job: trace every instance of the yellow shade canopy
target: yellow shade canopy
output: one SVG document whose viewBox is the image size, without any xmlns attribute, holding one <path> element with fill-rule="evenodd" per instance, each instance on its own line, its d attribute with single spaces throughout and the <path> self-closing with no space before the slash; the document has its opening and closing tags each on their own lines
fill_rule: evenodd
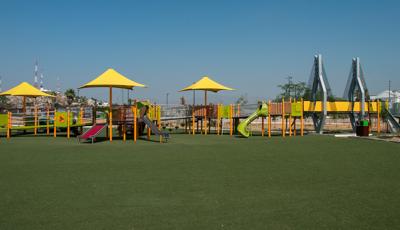
<svg viewBox="0 0 400 230">
<path fill-rule="evenodd" d="M 200 80 L 193 84 L 179 91 L 199 90 L 202 90 L 216 92 L 223 90 L 234 90 L 234 89 L 227 87 L 211 79 L 207 76 L 205 76 L 200 79 Z"/>
<path fill-rule="evenodd" d="M 127 78 L 113 69 L 110 68 L 103 73 L 95 79 L 80 87 L 80 88 L 101 87 L 107 87 L 118 88 L 131 89 L 134 87 L 146 87 L 145 85 L 138 83 Z"/>
<path fill-rule="evenodd" d="M 0 96 L 15 96 L 34 97 L 39 97 L 43 96 L 48 97 L 54 97 L 54 96 L 43 92 L 26 82 L 22 82 L 22 83 L 2 93 L 0 93 Z"/>
</svg>

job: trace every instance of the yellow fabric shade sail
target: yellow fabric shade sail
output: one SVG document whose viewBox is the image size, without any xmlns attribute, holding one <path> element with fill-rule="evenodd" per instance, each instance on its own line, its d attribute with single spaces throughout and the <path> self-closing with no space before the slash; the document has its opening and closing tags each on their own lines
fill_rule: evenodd
<svg viewBox="0 0 400 230">
<path fill-rule="evenodd" d="M 103 73 L 95 79 L 80 87 L 80 88 L 101 87 L 109 87 L 118 88 L 131 89 L 135 87 L 146 87 L 145 85 L 138 83 L 127 78 L 113 69 L 108 69 Z"/>
<path fill-rule="evenodd" d="M 112 117 L 112 88 L 132 89 L 135 87 L 146 87 L 145 85 L 138 83 L 127 78 L 113 69 L 110 68 L 93 80 L 82 86 L 79 88 L 88 88 L 101 87 L 105 87 L 109 88 L 109 130 L 108 134 L 109 136 L 109 140 L 112 141 L 112 137 L 113 129 L 112 131 L 113 126 Z"/>
<path fill-rule="evenodd" d="M 209 76 L 205 76 L 200 79 L 200 80 L 193 84 L 179 91 L 199 90 L 202 90 L 216 92 L 223 90 L 234 90 L 234 89 L 227 87 L 221 84 L 216 82 L 208 77 Z"/>
<path fill-rule="evenodd" d="M 54 97 L 54 96 L 43 92 L 26 82 L 22 82 L 22 83 L 2 93 L 0 93 L 0 96 L 15 96 L 34 97 L 39 97 L 43 96 L 48 97 Z"/>
</svg>

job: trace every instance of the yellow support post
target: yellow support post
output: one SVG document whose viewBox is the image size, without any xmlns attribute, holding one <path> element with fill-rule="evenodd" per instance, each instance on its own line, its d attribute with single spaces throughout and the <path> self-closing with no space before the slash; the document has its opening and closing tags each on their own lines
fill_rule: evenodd
<svg viewBox="0 0 400 230">
<path fill-rule="evenodd" d="M 271 121 L 272 121 L 271 116 L 271 102 L 269 99 L 268 106 L 268 136 L 270 139 L 271 135 L 271 130 L 272 126 Z"/>
<path fill-rule="evenodd" d="M 237 104 L 237 116 L 240 117 L 240 104 Z"/>
<path fill-rule="evenodd" d="M 53 124 L 53 137 L 56 137 L 57 136 L 56 121 L 57 117 L 56 119 L 56 109 L 54 109 Z"/>
<path fill-rule="evenodd" d="M 49 125 L 50 113 L 49 108 L 47 108 L 46 119 L 46 131 L 47 135 L 50 135 L 50 129 Z"/>
<path fill-rule="evenodd" d="M 305 135 L 304 134 L 304 102 L 302 97 L 301 100 L 301 125 L 300 123 L 301 127 L 300 127 L 301 129 L 301 136 Z"/>
<path fill-rule="evenodd" d="M 285 137 L 286 128 L 285 125 L 285 115 L 284 102 L 284 98 L 282 98 L 282 107 L 281 105 L 282 109 L 282 120 L 281 125 L 282 133 L 282 137 Z"/>
<path fill-rule="evenodd" d="M 67 113 L 67 137 L 69 140 L 70 136 L 70 110 L 68 110 Z"/>
<path fill-rule="evenodd" d="M 161 130 L 161 106 L 156 106 L 156 111 L 157 125 L 159 130 Z M 162 142 L 162 135 L 159 135 L 159 138 L 161 144 Z"/>
</svg>

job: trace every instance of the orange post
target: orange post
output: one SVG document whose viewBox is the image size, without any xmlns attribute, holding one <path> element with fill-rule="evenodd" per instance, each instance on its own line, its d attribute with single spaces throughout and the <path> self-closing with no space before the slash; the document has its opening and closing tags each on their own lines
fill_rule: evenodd
<svg viewBox="0 0 400 230">
<path fill-rule="evenodd" d="M 230 136 L 234 135 L 233 134 L 233 106 L 234 105 L 230 104 L 230 115 L 229 113 L 230 117 Z"/>
<path fill-rule="evenodd" d="M 237 116 L 240 117 L 240 104 L 237 104 Z"/>
<path fill-rule="evenodd" d="M 380 103 L 379 98 L 376 103 L 377 103 L 377 131 L 378 135 L 379 135 L 381 131 L 380 124 Z"/>
<path fill-rule="evenodd" d="M 289 118 L 289 136 L 292 136 L 292 123 L 291 125 L 292 121 L 292 114 L 290 111 Z M 291 107 L 292 101 L 291 96 L 289 102 L 290 104 Z"/>
<path fill-rule="evenodd" d="M 9 112 L 6 114 L 8 115 L 7 118 L 8 116 L 7 123 L 7 139 L 10 139 L 11 135 L 11 131 L 12 123 L 11 125 L 12 121 L 12 114 L 13 113 Z"/>
<path fill-rule="evenodd" d="M 136 143 L 137 137 L 137 110 L 136 106 L 132 106 L 133 118 L 133 138 L 135 143 Z"/>
<path fill-rule="evenodd" d="M 50 135 L 50 126 L 49 128 L 50 113 L 49 108 L 47 108 L 46 119 L 46 131 L 47 135 Z"/>
<path fill-rule="evenodd" d="M 67 137 L 69 140 L 70 136 L 70 110 L 68 110 L 67 115 Z"/>
<path fill-rule="evenodd" d="M 285 137 L 286 128 L 285 125 L 285 114 L 284 101 L 285 103 L 284 98 L 282 98 L 282 107 L 281 105 L 282 109 L 282 125 L 281 123 L 282 128 L 281 126 L 282 132 L 282 137 Z"/>
<path fill-rule="evenodd" d="M 205 106 L 204 111 L 204 125 L 205 131 L 204 129 L 204 134 L 207 135 L 208 129 L 207 114 L 207 106 Z"/>
<path fill-rule="evenodd" d="M 271 102 L 269 99 L 268 106 L 268 136 L 270 139 L 271 135 L 271 127 L 272 129 L 271 125 L 272 127 L 271 120 L 272 122 L 271 115 Z"/>
<path fill-rule="evenodd" d="M 79 120 L 80 118 L 80 124 L 83 125 L 83 117 L 84 111 L 82 107 L 80 107 L 80 115 Z"/>
<path fill-rule="evenodd" d="M 193 106 L 192 111 L 192 135 L 195 135 L 195 106 Z"/>
<path fill-rule="evenodd" d="M 56 125 L 56 118 L 57 120 L 56 115 L 56 109 L 54 109 L 53 124 L 53 137 L 56 137 L 57 136 Z"/>
<path fill-rule="evenodd" d="M 112 87 L 110 87 L 109 90 L 109 140 L 111 143 L 113 139 L 112 124 L 113 124 L 112 121 Z"/>
</svg>

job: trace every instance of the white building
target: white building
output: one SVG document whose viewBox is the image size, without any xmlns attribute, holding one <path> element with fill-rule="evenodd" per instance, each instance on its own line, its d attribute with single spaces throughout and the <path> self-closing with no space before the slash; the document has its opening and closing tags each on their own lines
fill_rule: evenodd
<svg viewBox="0 0 400 230">
<path fill-rule="evenodd" d="M 389 96 L 390 94 L 390 101 L 393 103 L 399 103 L 400 101 L 400 90 L 391 90 L 389 94 L 389 89 L 384 91 L 376 95 L 372 95 L 369 97 L 373 100 L 374 100 L 378 99 L 382 101 L 386 101 L 389 100 Z"/>
</svg>

